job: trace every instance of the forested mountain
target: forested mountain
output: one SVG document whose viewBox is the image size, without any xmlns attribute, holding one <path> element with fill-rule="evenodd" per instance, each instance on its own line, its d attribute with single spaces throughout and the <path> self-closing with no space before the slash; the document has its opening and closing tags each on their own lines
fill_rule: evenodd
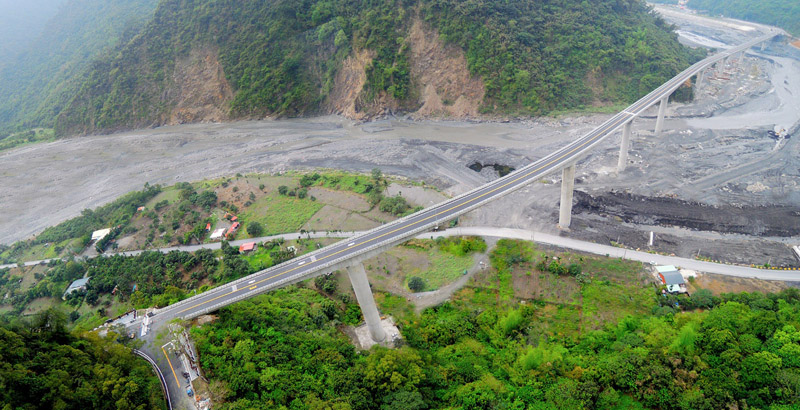
<svg viewBox="0 0 800 410">
<path fill-rule="evenodd" d="M 522 268 L 528 278 L 547 274 L 546 269 L 530 271 L 529 245 L 501 239 L 491 254 L 492 267 L 497 270 L 482 288 L 475 279 L 445 303 L 417 314 L 393 314 L 401 329 L 405 346 L 395 349 L 376 348 L 359 353 L 337 329 L 350 313 L 337 308 L 348 295 L 331 295 L 301 287 L 284 288 L 223 308 L 216 323 L 192 328 L 202 367 L 212 386 L 216 409 L 352 409 L 365 410 L 414 409 L 651 410 L 797 409 L 800 398 L 800 312 L 800 292 L 791 288 L 776 294 L 744 293 L 713 297 L 708 290 L 699 290 L 690 297 L 661 296 L 627 282 L 602 279 L 609 273 L 597 265 L 578 274 L 582 296 L 573 303 L 556 303 L 542 299 L 520 301 L 512 297 L 518 290 L 510 272 Z M 406 302 L 404 297 L 377 294 L 382 313 L 394 307 L 396 313 Z M 626 261 L 608 259 L 603 264 L 617 272 L 625 269 Z M 572 279 L 560 276 L 558 287 Z M 314 285 L 324 284 L 326 277 L 320 277 Z"/>
<path fill-rule="evenodd" d="M 706 12 L 711 15 L 719 15 L 781 27 L 796 36 L 800 35 L 800 3 L 796 0 L 763 0 L 759 1 L 743 0 L 689 0 L 688 6 L 694 9 Z M 655 3 L 677 4 L 677 0 L 654 0 Z"/>
<path fill-rule="evenodd" d="M 29 322 L 18 322 L 14 324 L 0 324 L 0 409 L 73 409 L 78 410 L 95 409 L 158 409 L 164 406 L 159 382 L 147 363 L 133 355 L 129 349 L 111 339 L 103 339 L 94 334 L 81 338 L 66 331 L 66 316 L 54 309 L 43 312 Z"/>
<path fill-rule="evenodd" d="M 25 1 L 9 0 L 0 0 L 0 71 L 35 38 L 40 34 L 47 21 L 56 14 L 58 8 L 66 0 L 29 0 Z"/>
<path fill-rule="evenodd" d="M 309 0 L 239 1 L 161 0 L 152 19 L 140 35 L 110 54 L 94 62 L 79 91 L 57 116 L 56 131 L 61 135 L 174 123 L 225 119 L 233 117 L 295 116 L 333 112 L 359 118 L 390 111 L 416 112 L 421 115 L 471 116 L 483 113 L 510 114 L 544 114 L 557 110 L 632 101 L 688 65 L 697 56 L 679 45 L 671 29 L 639 0 L 557 1 L 512 0 L 501 2 L 485 0 L 460 1 L 452 0 Z"/>
<path fill-rule="evenodd" d="M 64 3 L 38 32 L 26 31 L 32 38 L 16 54 L 0 67 L 0 138 L 12 131 L 19 131 L 39 126 L 52 127 L 53 120 L 69 100 L 78 90 L 90 62 L 104 52 L 118 45 L 127 43 L 151 17 L 158 0 L 69 0 L 48 2 L 42 0 L 31 3 L 50 7 L 54 4 Z M 25 2 L 15 2 L 14 10 L 26 10 Z M 0 44 L 17 44 L 15 38 L 4 38 Z M 11 30 L 6 26 L 3 31 Z"/>
</svg>

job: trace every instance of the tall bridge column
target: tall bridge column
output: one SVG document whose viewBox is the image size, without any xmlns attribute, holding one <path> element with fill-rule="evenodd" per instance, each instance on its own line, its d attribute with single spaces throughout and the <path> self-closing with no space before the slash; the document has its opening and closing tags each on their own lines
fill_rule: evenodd
<svg viewBox="0 0 800 410">
<path fill-rule="evenodd" d="M 701 85 L 705 80 L 706 73 L 708 69 L 709 68 L 703 68 L 696 76 L 695 89 L 698 90 L 701 86 Z"/>
<path fill-rule="evenodd" d="M 575 163 L 573 163 L 562 170 L 562 182 L 559 219 L 559 227 L 563 229 L 569 228 L 571 221 L 571 214 L 573 198 L 574 181 L 575 173 Z"/>
<path fill-rule="evenodd" d="M 627 165 L 632 125 L 632 119 L 623 126 L 623 131 L 618 163 L 617 172 L 620 173 L 624 171 Z"/>
<path fill-rule="evenodd" d="M 661 133 L 663 129 L 664 118 L 666 110 L 666 107 L 668 103 L 669 95 L 663 97 L 659 105 L 658 115 L 655 128 L 655 136 L 658 137 Z"/>
<path fill-rule="evenodd" d="M 365 270 L 362 263 L 359 262 L 346 268 L 357 299 L 372 339 L 376 342 L 383 342 L 386 338 L 386 333 L 381 324 L 380 315 L 378 311 L 373 297 Z"/>
</svg>

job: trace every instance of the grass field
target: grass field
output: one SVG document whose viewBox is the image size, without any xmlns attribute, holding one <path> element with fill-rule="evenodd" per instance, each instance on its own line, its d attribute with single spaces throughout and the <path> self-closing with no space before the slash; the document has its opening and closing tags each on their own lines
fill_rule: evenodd
<svg viewBox="0 0 800 410">
<path fill-rule="evenodd" d="M 260 248 L 255 251 L 248 254 L 243 257 L 253 268 L 258 269 L 264 269 L 272 265 L 272 259 L 269 254 L 270 250 Z"/>
<path fill-rule="evenodd" d="M 653 296 L 653 289 L 648 283 L 641 263 L 618 259 L 577 254 L 553 249 L 543 250 L 531 242 L 509 241 L 502 244 L 503 248 L 493 252 L 495 263 L 492 268 L 476 274 L 470 282 L 469 286 L 456 294 L 454 300 L 482 309 L 500 305 L 513 306 L 523 303 L 534 305 L 538 321 L 535 328 L 541 335 L 574 337 L 591 330 L 601 328 L 605 323 L 614 322 L 627 315 L 646 314 L 651 311 L 656 302 Z M 550 261 L 557 257 L 565 265 L 576 263 L 580 265 L 585 278 L 580 282 L 568 274 L 558 275 L 537 269 L 536 264 L 546 256 Z"/>
<path fill-rule="evenodd" d="M 166 200 L 171 204 L 176 203 L 179 198 L 180 191 L 174 187 L 167 187 L 161 192 L 150 200 L 145 204 L 145 208 L 152 209 L 154 205 L 161 201 Z"/>
<path fill-rule="evenodd" d="M 258 221 L 264 225 L 264 235 L 269 235 L 299 231 L 304 224 L 318 211 L 325 205 L 312 200 L 308 198 L 303 199 L 299 199 L 295 197 L 283 196 L 276 193 L 271 193 L 259 199 L 249 208 L 241 214 L 241 219 L 247 222 Z"/>
<path fill-rule="evenodd" d="M 417 251 L 420 252 L 426 252 L 430 265 L 425 269 L 416 269 L 405 272 L 406 276 L 404 283 L 405 286 L 410 278 L 416 276 L 422 278 L 425 282 L 426 286 L 424 291 L 428 291 L 435 290 L 444 285 L 454 281 L 472 267 L 474 263 L 472 255 L 456 256 L 433 248 L 426 251 Z"/>
</svg>

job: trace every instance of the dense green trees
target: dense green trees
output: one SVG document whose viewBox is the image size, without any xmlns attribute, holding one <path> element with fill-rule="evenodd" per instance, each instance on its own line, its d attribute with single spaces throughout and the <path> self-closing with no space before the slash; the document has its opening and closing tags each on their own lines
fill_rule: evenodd
<svg viewBox="0 0 800 410">
<path fill-rule="evenodd" d="M 584 106 L 596 101 L 631 101 L 652 90 L 699 57 L 678 44 L 675 35 L 661 19 L 651 14 L 642 1 L 547 2 L 517 0 L 500 3 L 488 1 L 459 2 L 454 0 L 422 1 L 423 17 L 434 24 L 446 40 L 457 44 L 465 50 L 470 71 L 481 76 L 487 87 L 486 110 L 518 110 L 540 114 L 558 110 Z"/>
<path fill-rule="evenodd" d="M 151 17 L 158 0 L 46 0 L 16 4 L 12 9 L 23 11 L 32 6 L 42 9 L 57 8 L 57 12 L 46 14 L 53 17 L 30 26 L 39 28 L 33 33 L 28 26 L 18 31 L 29 36 L 19 43 L 26 46 L 0 64 L 0 125 L 0 140 L 12 132 L 38 127 L 52 128 L 55 117 L 69 102 L 79 90 L 84 80 L 84 76 L 92 61 L 117 46 L 127 43 Z M 12 41 L 18 33 L 8 37 L 4 36 L 3 43 Z M 16 22 L 8 27 L 18 26 Z"/>
<path fill-rule="evenodd" d="M 142 191 L 134 191 L 123 196 L 108 204 L 92 210 L 88 209 L 83 210 L 80 216 L 66 221 L 54 227 L 49 227 L 29 242 L 33 244 L 49 242 L 59 242 L 67 239 L 90 235 L 95 230 L 126 224 L 136 212 L 138 207 L 142 206 L 153 197 L 162 191 L 159 185 L 152 185 L 147 184 Z"/>
<path fill-rule="evenodd" d="M 564 309 L 534 301 L 503 303 L 478 297 L 479 289 L 466 289 L 452 302 L 398 319 L 407 345 L 395 350 L 377 348 L 358 354 L 336 328 L 347 313 L 330 286 L 324 295 L 304 288 L 290 287 L 224 308 L 217 322 L 193 329 L 202 363 L 213 384 L 221 384 L 220 409 L 259 408 L 423 409 L 430 408 L 497 409 L 708 409 L 751 408 L 781 410 L 800 406 L 800 292 L 792 289 L 776 294 L 741 293 L 711 297 L 704 292 L 680 301 L 689 310 L 661 315 L 630 315 L 578 333 L 562 333 L 559 329 L 576 318 L 565 314 L 552 322 L 552 315 Z M 492 259 L 494 268 L 510 269 L 538 258 L 522 242 L 502 240 Z M 331 278 L 318 279 L 317 288 L 323 287 Z M 692 310 L 691 304 L 706 306 L 706 310 Z M 653 299 L 668 299 L 653 291 Z M 547 319 L 550 327 L 540 326 Z"/>
<path fill-rule="evenodd" d="M 238 1 L 161 0 L 154 17 L 140 34 L 111 54 L 93 63 L 78 92 L 61 108 L 55 128 L 60 135 L 154 124 L 165 118 L 176 101 L 161 90 L 174 88 L 172 72 L 178 59 L 188 56 L 192 49 L 215 47 L 229 83 L 236 91 L 230 108 L 232 116 L 259 117 L 264 115 L 297 116 L 316 113 L 333 87 L 335 76 L 345 58 L 355 50 L 370 50 L 374 57 L 365 68 L 366 82 L 356 107 L 369 111 L 371 103 L 415 110 L 415 79 L 411 78 L 408 36 L 413 18 L 419 16 L 438 30 L 443 40 L 463 48 L 471 74 L 481 77 L 487 89 L 483 108 L 486 112 L 544 114 L 557 110 L 578 108 L 598 103 L 633 101 L 682 69 L 699 56 L 680 46 L 670 28 L 639 0 L 621 0 L 544 2 L 529 0 L 514 0 L 500 3 L 484 0 L 464 2 L 452 0 L 366 0 Z"/>
<path fill-rule="evenodd" d="M 66 317 L 56 310 L 48 310 L 34 318 L 29 322 L 5 323 L 0 326 L 0 407 L 6 409 L 137 409 L 163 409 L 165 405 L 158 380 L 147 363 L 132 354 L 130 350 L 112 339 L 104 339 L 91 334 L 81 338 L 65 331 Z"/>
<path fill-rule="evenodd" d="M 256 237 L 261 235 L 264 231 L 263 225 L 256 221 L 252 221 L 254 222 L 249 222 L 247 225 L 247 233 L 252 237 Z"/>
</svg>

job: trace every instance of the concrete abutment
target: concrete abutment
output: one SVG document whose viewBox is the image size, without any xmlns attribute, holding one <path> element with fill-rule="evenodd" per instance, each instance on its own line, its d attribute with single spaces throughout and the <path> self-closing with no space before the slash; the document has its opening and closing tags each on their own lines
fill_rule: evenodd
<svg viewBox="0 0 800 410">
<path fill-rule="evenodd" d="M 386 340 L 386 333 L 381 324 L 380 314 L 377 309 L 364 267 L 360 261 L 356 263 L 348 266 L 346 269 L 352 285 L 371 337 L 376 342 L 382 342 Z"/>
</svg>

